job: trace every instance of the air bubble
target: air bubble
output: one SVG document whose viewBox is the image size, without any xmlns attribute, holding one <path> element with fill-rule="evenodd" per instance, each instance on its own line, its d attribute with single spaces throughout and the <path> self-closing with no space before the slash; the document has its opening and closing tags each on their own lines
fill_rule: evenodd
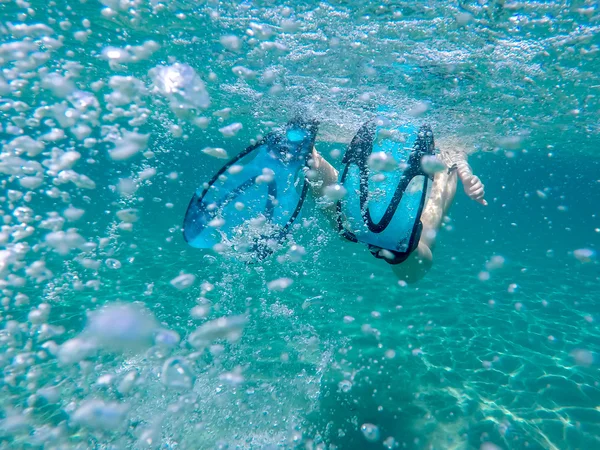
<svg viewBox="0 0 600 450">
<path fill-rule="evenodd" d="M 378 152 L 372 153 L 369 157 L 367 162 L 370 169 L 376 171 L 385 171 L 390 172 L 396 170 L 398 167 L 398 162 L 389 154 L 382 151 Z"/>
<path fill-rule="evenodd" d="M 227 35 L 220 38 L 220 42 L 223 46 L 229 50 L 234 51 L 238 51 L 241 47 L 241 41 L 237 36 L 231 35 Z"/>
<path fill-rule="evenodd" d="M 361 431 L 366 440 L 370 442 L 375 442 L 379 441 L 380 437 L 380 435 L 379 428 L 375 425 L 370 423 L 366 423 L 361 426 Z"/>
<path fill-rule="evenodd" d="M 576 259 L 583 263 L 589 263 L 596 259 L 596 252 L 592 249 L 586 248 L 582 248 L 574 251 L 573 254 Z"/>
<path fill-rule="evenodd" d="M 158 326 L 153 314 L 149 311 L 137 305 L 123 304 L 110 304 L 88 314 L 88 321 L 81 336 L 100 348 L 112 351 L 138 351 L 148 347 L 153 343 L 153 338 Z"/>
<path fill-rule="evenodd" d="M 293 280 L 289 278 L 280 278 L 267 283 L 267 288 L 271 291 L 276 291 L 281 292 L 285 290 L 293 284 Z"/>
<path fill-rule="evenodd" d="M 234 123 L 227 126 L 220 128 L 219 131 L 224 137 L 229 138 L 235 136 L 243 127 L 241 123 Z"/>
<path fill-rule="evenodd" d="M 345 393 L 349 392 L 352 388 L 353 384 L 350 380 L 343 380 L 338 383 L 338 387 L 340 390 L 341 391 Z"/>
<path fill-rule="evenodd" d="M 392 450 L 399 447 L 399 445 L 397 441 L 392 437 L 391 436 L 387 438 L 383 441 L 383 443 L 384 447 L 389 450 Z"/>
<path fill-rule="evenodd" d="M 179 290 L 183 290 L 188 288 L 192 286 L 194 282 L 196 277 L 191 274 L 186 274 L 184 273 L 171 280 L 170 283 L 172 286 Z"/>
<path fill-rule="evenodd" d="M 206 323 L 196 329 L 188 338 L 191 345 L 197 348 L 204 348 L 212 342 L 216 340 L 226 339 L 231 342 L 237 341 L 240 337 L 244 326 L 247 322 L 246 316 L 230 316 L 228 317 L 222 317 Z"/>
<path fill-rule="evenodd" d="M 185 390 L 189 390 L 193 387 L 194 379 L 195 378 L 186 359 L 182 357 L 172 357 L 165 361 L 162 367 L 161 376 L 161 380 L 164 385 L 170 388 Z"/>
<path fill-rule="evenodd" d="M 570 355 L 578 365 L 589 367 L 594 363 L 594 355 L 591 351 L 583 349 L 574 349 L 570 354 Z"/>
<path fill-rule="evenodd" d="M 138 221 L 139 219 L 138 210 L 134 208 L 127 208 L 129 209 L 124 209 L 116 212 L 116 214 L 119 219 L 124 222 L 129 223 L 134 223 Z"/>
<path fill-rule="evenodd" d="M 294 244 L 295 245 L 290 246 L 290 247 L 287 253 L 288 257 L 291 262 L 298 262 L 302 260 L 302 259 L 306 254 L 306 250 L 302 246 Z"/>
<path fill-rule="evenodd" d="M 113 269 L 120 269 L 122 265 L 121 262 L 116 259 L 112 258 L 109 258 L 105 260 L 105 264 L 108 268 Z"/>
<path fill-rule="evenodd" d="M 207 147 L 201 150 L 203 153 L 216 158 L 219 159 L 228 159 L 229 157 L 225 149 L 221 148 L 209 147 Z"/>
<path fill-rule="evenodd" d="M 429 175 L 433 175 L 444 170 L 445 170 L 446 166 L 437 156 L 433 155 L 424 155 L 421 161 L 422 170 Z"/>
<path fill-rule="evenodd" d="M 129 408 L 126 404 L 122 404 L 115 402 L 106 402 L 96 399 L 86 401 L 70 416 L 73 422 L 91 429 L 98 429 L 106 431 L 114 431 L 125 427 L 125 420 Z"/>
</svg>

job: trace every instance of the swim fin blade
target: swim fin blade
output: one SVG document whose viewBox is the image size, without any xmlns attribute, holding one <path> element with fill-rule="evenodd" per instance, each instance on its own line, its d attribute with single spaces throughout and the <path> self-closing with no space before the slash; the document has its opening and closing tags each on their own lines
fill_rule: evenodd
<svg viewBox="0 0 600 450">
<path fill-rule="evenodd" d="M 236 256 L 247 255 L 261 259 L 269 255 L 285 238 L 290 228 L 299 215 L 308 191 L 308 184 L 304 177 L 304 170 L 312 153 L 318 129 L 318 122 L 296 118 L 283 127 L 270 133 L 259 142 L 247 148 L 228 162 L 202 187 L 198 189 L 189 204 L 183 223 L 183 237 L 191 247 L 206 249 L 210 248 Z"/>
<path fill-rule="evenodd" d="M 345 154 L 342 162 L 344 166 L 340 173 L 339 183 L 345 188 L 348 194 L 336 204 L 338 228 L 342 236 L 351 241 L 364 243 L 372 248 L 388 250 L 387 254 L 395 255 L 389 261 L 394 264 L 405 260 L 417 245 L 422 227 L 420 220 L 431 180 L 421 167 L 422 156 L 434 154 L 433 133 L 428 126 L 417 127 L 410 124 L 398 126 L 392 125 L 389 121 L 373 120 L 363 125 L 354 138 Z"/>
</svg>

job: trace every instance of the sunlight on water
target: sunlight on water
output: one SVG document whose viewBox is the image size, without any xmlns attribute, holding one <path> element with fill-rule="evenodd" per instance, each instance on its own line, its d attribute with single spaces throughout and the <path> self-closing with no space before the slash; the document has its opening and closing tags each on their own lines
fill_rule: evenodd
<svg viewBox="0 0 600 450">
<path fill-rule="evenodd" d="M 600 174 L 600 9 L 595 1 L 352 1 L 308 2 L 153 0 L 0 0 L 0 211 L 2 218 L 0 233 L 0 448 L 231 448 L 600 449 L 598 261 Z M 365 247 L 340 238 L 323 212 L 357 194 L 341 182 L 328 185 L 321 200 L 303 196 L 319 171 L 306 167 L 312 146 L 340 170 L 349 144 L 363 123 L 381 114 L 393 119 L 379 138 L 406 142 L 394 127 L 410 122 L 431 125 L 438 147 L 463 149 L 486 188 L 487 208 L 467 199 L 460 186 L 454 206 L 438 232 L 420 239 L 437 239 L 433 268 L 422 281 L 409 285 Z M 406 162 L 383 151 L 371 154 L 366 163 L 380 187 Z M 245 157 L 213 177 L 224 164 L 250 145 L 259 147 L 270 139 L 284 150 Z M 189 213 L 197 228 L 181 236 L 189 199 L 206 191 L 211 202 Z M 446 165 L 435 155 L 424 155 L 419 165 L 427 175 L 445 173 Z M 254 190 L 222 196 L 248 179 Z M 295 117 L 308 121 L 282 128 Z M 246 219 L 241 225 L 229 219 L 236 214 Z"/>
</svg>

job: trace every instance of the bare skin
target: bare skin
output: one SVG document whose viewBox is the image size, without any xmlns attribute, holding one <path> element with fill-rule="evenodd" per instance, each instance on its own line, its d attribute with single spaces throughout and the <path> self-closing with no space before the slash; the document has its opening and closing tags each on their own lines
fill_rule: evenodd
<svg viewBox="0 0 600 450">
<path fill-rule="evenodd" d="M 394 273 L 399 279 L 409 283 L 417 282 L 428 272 L 433 263 L 432 251 L 435 247 L 436 237 L 443 219 L 447 214 L 453 201 L 457 187 L 457 179 L 460 178 L 467 196 L 482 205 L 486 206 L 484 186 L 479 178 L 473 174 L 471 168 L 467 162 L 467 157 L 464 151 L 457 150 L 449 152 L 444 152 L 442 159 L 447 166 L 451 165 L 457 170 L 444 170 L 435 174 L 430 194 L 421 217 L 423 229 L 417 249 L 402 264 L 390 265 Z M 321 199 L 325 195 L 327 188 L 336 185 L 338 178 L 338 171 L 322 157 L 314 148 L 311 162 L 310 189 L 315 199 Z M 323 209 L 333 221 L 335 210 L 331 205 Z"/>
</svg>

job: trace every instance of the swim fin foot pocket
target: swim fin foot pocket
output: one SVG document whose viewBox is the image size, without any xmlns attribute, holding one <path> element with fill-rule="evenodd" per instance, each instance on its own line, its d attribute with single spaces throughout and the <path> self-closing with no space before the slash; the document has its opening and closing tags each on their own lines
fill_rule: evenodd
<svg viewBox="0 0 600 450">
<path fill-rule="evenodd" d="M 298 118 L 289 122 L 283 127 L 266 135 L 260 142 L 247 148 L 224 165 L 210 180 L 197 190 L 190 202 L 183 223 L 183 237 L 188 244 L 197 248 L 212 248 L 221 252 L 228 252 L 237 257 L 250 255 L 250 259 L 267 257 L 280 244 L 299 215 L 308 191 L 308 184 L 304 178 L 304 170 L 312 153 L 318 129 L 318 122 Z"/>
</svg>

